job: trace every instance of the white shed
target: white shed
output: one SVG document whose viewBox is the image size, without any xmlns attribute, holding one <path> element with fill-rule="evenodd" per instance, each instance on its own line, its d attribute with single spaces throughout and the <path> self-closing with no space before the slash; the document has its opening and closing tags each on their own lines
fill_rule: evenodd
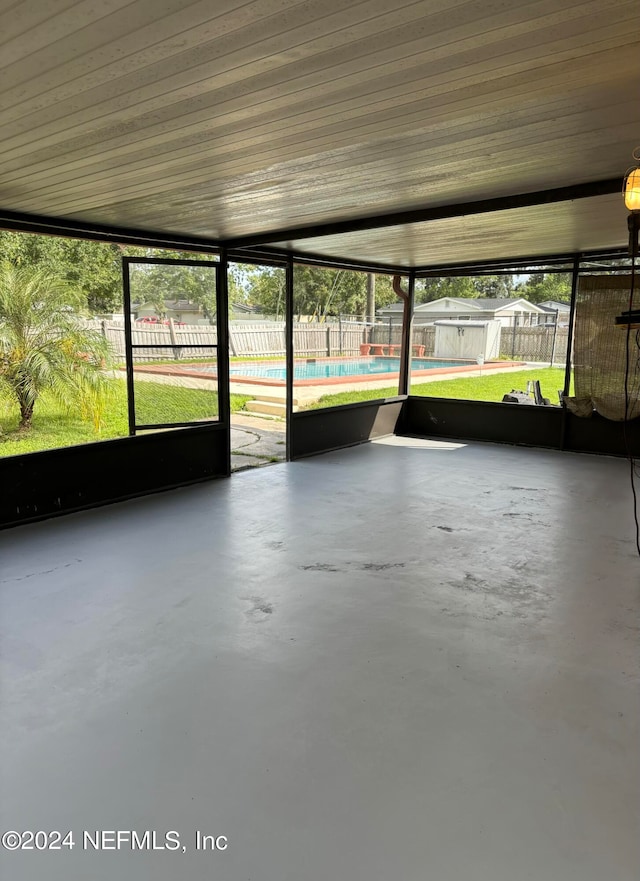
<svg viewBox="0 0 640 881">
<path fill-rule="evenodd" d="M 501 329 L 502 325 L 499 320 L 440 320 L 435 322 L 436 332 L 434 357 L 439 358 L 449 358 L 488 361 L 499 357 Z"/>
</svg>

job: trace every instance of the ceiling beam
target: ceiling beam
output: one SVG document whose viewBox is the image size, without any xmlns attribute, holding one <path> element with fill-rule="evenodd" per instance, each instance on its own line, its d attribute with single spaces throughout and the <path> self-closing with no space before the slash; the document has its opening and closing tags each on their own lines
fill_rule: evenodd
<svg viewBox="0 0 640 881">
<path fill-rule="evenodd" d="M 595 252 L 587 251 L 548 255 L 531 255 L 524 257 L 515 257 L 497 260 L 451 263 L 439 265 L 430 265 L 415 267 L 416 278 L 423 278 L 465 275 L 541 273 L 563 273 L 572 271 L 572 261 L 578 256 L 581 260 L 589 259 L 594 255 L 602 259 L 628 258 L 627 248 L 601 249 Z"/>
<path fill-rule="evenodd" d="M 142 229 L 96 224 L 86 221 L 75 220 L 0 210 L 0 229 L 22 232 L 116 243 L 130 245 L 212 253 L 218 253 L 220 245 L 216 240 L 196 236 Z"/>
<path fill-rule="evenodd" d="M 237 249 L 269 244 L 383 228 L 507 210 L 612 194 L 622 192 L 623 178 L 618 177 L 610 179 L 515 195 L 433 207 L 413 209 L 340 221 L 334 221 L 283 229 L 252 235 L 233 237 L 222 241 L 226 247 Z"/>
<path fill-rule="evenodd" d="M 373 261 L 361 260 L 275 247 L 254 247 L 245 249 L 233 249 L 228 251 L 230 261 L 234 259 L 234 255 L 246 262 L 258 262 L 271 257 L 282 260 L 293 259 L 295 263 L 328 268 L 347 269 L 355 271 L 394 275 L 408 275 L 413 271 L 411 268 L 391 263 L 384 263 Z"/>
</svg>

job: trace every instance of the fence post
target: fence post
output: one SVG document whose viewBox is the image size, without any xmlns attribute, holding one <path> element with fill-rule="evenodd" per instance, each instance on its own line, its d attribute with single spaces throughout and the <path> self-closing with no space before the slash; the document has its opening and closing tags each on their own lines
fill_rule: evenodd
<svg viewBox="0 0 640 881">
<path fill-rule="evenodd" d="M 391 346 L 393 341 L 392 334 L 392 317 L 393 316 L 389 315 L 388 337 L 388 345 Z"/>
<path fill-rule="evenodd" d="M 339 354 L 342 355 L 343 353 L 343 342 L 342 321 L 341 312 L 338 317 L 339 333 Z"/>
<path fill-rule="evenodd" d="M 556 348 L 556 344 L 558 324 L 559 311 L 555 309 L 555 319 L 553 335 L 552 344 L 551 357 L 551 361 L 550 366 L 553 367 L 554 363 Z"/>
<path fill-rule="evenodd" d="M 233 331 L 229 321 L 228 330 L 228 338 L 231 356 L 237 356 L 237 349 Z"/>
<path fill-rule="evenodd" d="M 515 356 L 516 337 L 516 333 L 518 321 L 518 316 L 514 313 L 513 320 L 512 345 L 512 350 L 511 359 L 514 360 Z"/>
<path fill-rule="evenodd" d="M 169 317 L 169 328 L 171 343 L 174 348 L 173 351 L 175 361 L 176 360 L 180 360 L 181 356 L 181 348 L 179 345 L 176 334 L 173 317 Z"/>
<path fill-rule="evenodd" d="M 327 356 L 330 357 L 331 355 L 331 326 L 327 324 L 326 333 L 326 342 Z"/>
</svg>

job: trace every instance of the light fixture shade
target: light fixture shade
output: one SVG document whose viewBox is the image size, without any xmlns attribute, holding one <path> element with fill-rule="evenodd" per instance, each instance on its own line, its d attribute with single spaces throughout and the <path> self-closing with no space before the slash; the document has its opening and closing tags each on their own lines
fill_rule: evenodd
<svg viewBox="0 0 640 881">
<path fill-rule="evenodd" d="M 624 186 L 624 195 L 626 208 L 631 211 L 640 211 L 640 168 L 636 168 L 629 171 L 625 179 Z"/>
</svg>

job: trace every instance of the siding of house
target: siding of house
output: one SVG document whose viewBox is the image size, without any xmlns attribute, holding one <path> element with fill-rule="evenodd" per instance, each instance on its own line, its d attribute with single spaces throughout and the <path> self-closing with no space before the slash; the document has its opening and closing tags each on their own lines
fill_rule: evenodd
<svg viewBox="0 0 640 881">
<path fill-rule="evenodd" d="M 531 312 L 520 309 L 513 310 L 505 309 L 498 311 L 482 311 L 471 308 L 467 311 L 452 308 L 448 310 L 439 309 L 439 311 L 415 310 L 413 320 L 414 325 L 432 324 L 434 321 L 446 319 L 465 320 L 499 320 L 504 327 L 512 327 L 514 322 L 514 313 L 518 318 L 518 326 L 535 326 L 546 323 L 546 313 Z M 392 324 L 402 324 L 402 313 L 389 310 L 385 313 L 380 312 L 380 320 L 387 323 L 391 315 Z"/>
</svg>

